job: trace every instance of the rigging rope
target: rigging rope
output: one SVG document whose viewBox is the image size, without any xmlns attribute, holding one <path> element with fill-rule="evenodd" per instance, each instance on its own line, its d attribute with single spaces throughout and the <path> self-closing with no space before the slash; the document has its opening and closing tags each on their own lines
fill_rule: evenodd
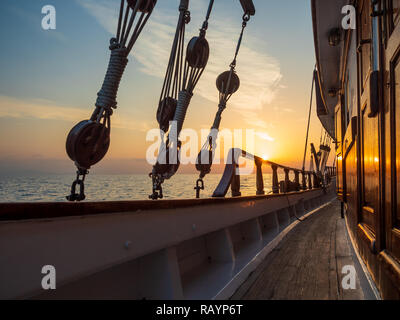
<svg viewBox="0 0 400 320">
<path fill-rule="evenodd" d="M 155 200 L 163 198 L 162 187 L 162 183 L 167 179 L 171 178 L 177 171 L 179 167 L 179 158 L 181 142 L 178 140 L 194 90 L 207 64 L 209 55 L 209 46 L 205 37 L 208 26 L 208 22 L 213 8 L 214 0 L 210 0 L 206 16 L 198 37 L 193 37 L 189 42 L 187 46 L 185 61 L 183 57 L 184 31 L 184 24 L 189 22 L 188 6 L 189 0 L 181 0 L 180 11 L 180 16 L 173 45 L 165 79 L 161 95 L 159 107 L 157 113 L 157 119 L 160 125 L 162 142 L 159 151 L 159 156 L 150 176 L 152 178 L 153 192 L 148 198 Z M 168 134 L 165 143 L 164 136 L 168 130 Z"/>
<path fill-rule="evenodd" d="M 203 178 L 210 173 L 216 147 L 216 142 L 218 135 L 223 112 L 226 108 L 227 103 L 231 97 L 239 88 L 240 84 L 240 80 L 235 71 L 237 61 L 237 57 L 240 49 L 243 37 L 244 31 L 250 18 L 250 13 L 246 11 L 242 18 L 242 28 L 236 48 L 233 60 L 230 65 L 230 70 L 222 73 L 218 77 L 216 83 L 219 93 L 219 99 L 218 110 L 215 116 L 214 121 L 209 134 L 197 157 L 196 168 L 200 173 L 194 189 L 196 190 L 196 198 L 200 198 L 200 190 L 204 190 L 204 183 Z"/>
<path fill-rule="evenodd" d="M 121 79 L 128 61 L 126 52 L 126 48 L 121 48 L 117 47 L 113 48 L 118 44 L 114 43 L 109 47 L 113 46 L 108 67 L 104 81 L 102 87 L 98 93 L 98 97 L 95 104 L 97 108 L 101 108 L 108 113 L 112 114 L 112 109 L 115 109 L 117 106 L 117 100 L 116 102 L 117 93 Z M 98 114 L 93 115 L 92 120 L 98 121 L 98 115 L 102 115 L 102 112 L 98 112 Z"/>
<path fill-rule="evenodd" d="M 111 39 L 109 49 L 111 50 L 111 54 L 105 78 L 102 87 L 98 93 L 98 97 L 96 101 L 96 109 L 90 120 L 100 122 L 101 117 L 108 117 L 112 115 L 112 109 L 117 109 L 117 103 L 116 99 L 121 79 L 128 62 L 128 56 L 151 14 L 157 0 L 127 0 L 127 7 L 125 11 L 125 15 L 123 15 L 125 4 L 125 0 L 121 0 L 120 11 L 118 23 L 117 33 L 116 37 Z M 138 12 L 141 12 L 140 16 L 134 28 L 134 22 Z"/>
<path fill-rule="evenodd" d="M 157 111 L 157 119 L 160 125 L 160 129 L 164 132 L 168 130 L 169 121 L 170 121 L 175 111 L 178 96 L 178 92 L 182 90 L 183 68 L 183 58 L 185 27 L 190 21 L 190 13 L 188 10 L 188 1 L 181 1 L 179 8 L 180 13 L 177 25 L 175 36 L 173 43 L 165 77 L 159 101 L 159 107 Z"/>
<path fill-rule="evenodd" d="M 305 169 L 305 165 L 307 149 L 309 136 L 310 123 L 312 107 L 313 97 L 314 89 L 314 85 L 316 77 L 316 65 L 314 68 L 312 80 L 311 92 L 309 109 L 308 120 L 305 145 L 303 160 L 302 169 L 303 172 Z"/>
<path fill-rule="evenodd" d="M 71 194 L 67 196 L 67 200 L 72 201 L 81 201 L 85 199 L 84 190 L 84 181 L 90 167 L 103 159 L 107 152 L 110 144 L 111 117 L 113 110 L 117 108 L 117 94 L 122 76 L 128 63 L 128 56 L 149 18 L 158 0 L 121 0 L 116 37 L 111 39 L 109 48 L 111 53 L 106 74 L 101 88 L 97 95 L 95 105 L 95 109 L 90 119 L 82 121 L 72 128 L 67 138 L 66 145 L 66 149 L 69 156 L 75 163 L 78 170 L 76 179 L 73 183 L 71 189 Z M 76 187 L 78 184 L 80 188 L 80 192 L 76 194 Z M 137 20 L 138 13 L 140 13 Z"/>
</svg>

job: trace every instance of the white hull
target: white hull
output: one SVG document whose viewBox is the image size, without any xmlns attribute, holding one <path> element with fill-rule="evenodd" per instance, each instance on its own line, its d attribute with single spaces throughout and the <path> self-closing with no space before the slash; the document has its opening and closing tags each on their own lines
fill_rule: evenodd
<svg viewBox="0 0 400 320">
<path fill-rule="evenodd" d="M 51 218 L 38 218 L 27 220 L 7 220 L 0 222 L 0 299 L 28 298 L 51 299 L 209 299 L 228 298 L 256 266 L 258 260 L 268 252 L 268 247 L 299 217 L 333 199 L 335 187 L 333 183 L 325 194 L 322 189 L 286 194 L 251 197 L 186 201 L 185 205 L 167 209 L 153 209 Z M 43 290 L 41 283 L 44 276 L 41 271 L 46 264 L 56 267 L 56 290 Z M 165 207 L 168 201 L 163 201 L 161 206 Z"/>
</svg>

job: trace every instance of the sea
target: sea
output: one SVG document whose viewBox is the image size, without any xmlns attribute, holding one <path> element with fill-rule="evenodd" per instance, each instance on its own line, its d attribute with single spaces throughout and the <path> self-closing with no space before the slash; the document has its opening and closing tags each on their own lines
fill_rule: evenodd
<svg viewBox="0 0 400 320">
<path fill-rule="evenodd" d="M 7 177 L 0 177 L 0 202 L 61 202 L 66 201 L 66 197 L 70 192 L 71 184 L 75 177 L 74 175 L 54 175 L 21 176 Z M 151 180 L 148 175 L 141 174 L 109 175 L 105 175 L 91 174 L 86 177 L 85 186 L 86 201 L 110 201 L 133 200 L 148 200 L 152 190 Z M 181 174 L 173 176 L 170 180 L 166 180 L 163 186 L 164 199 L 191 199 L 195 198 L 195 192 L 194 188 L 198 175 L 192 174 Z M 241 175 L 241 191 L 243 196 L 256 195 L 256 179 L 255 175 Z M 221 174 L 210 174 L 204 179 L 205 189 L 201 193 L 201 198 L 207 198 L 212 195 L 222 176 Z M 272 189 L 272 174 L 263 174 L 265 190 L 265 193 L 270 193 Z M 227 196 L 231 196 L 229 190 Z"/>
</svg>

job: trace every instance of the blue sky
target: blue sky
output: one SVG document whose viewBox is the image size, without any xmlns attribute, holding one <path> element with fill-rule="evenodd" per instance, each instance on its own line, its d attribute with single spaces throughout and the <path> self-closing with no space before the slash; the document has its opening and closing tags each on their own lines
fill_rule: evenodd
<svg viewBox="0 0 400 320">
<path fill-rule="evenodd" d="M 119 0 L 1 0 L 0 5 L 0 35 L 3 42 L 0 54 L 0 172 L 3 164 L 18 161 L 18 165 L 26 165 L 46 160 L 68 161 L 64 149 L 65 137 L 74 123 L 89 116 L 103 79 L 109 57 L 108 42 L 116 28 Z M 288 161 L 296 162 L 302 158 L 301 147 L 304 141 L 311 77 L 315 61 L 309 0 L 254 0 L 257 12 L 248 25 L 239 58 L 237 69 L 242 85 L 238 93 L 232 99 L 223 119 L 223 128 L 253 128 L 262 136 L 272 138 L 264 141 L 263 150 L 270 150 L 273 157 Z M 148 129 L 156 127 L 155 113 L 177 17 L 178 0 L 159 0 L 152 17 L 135 46 L 121 84 L 118 99 L 119 106 L 113 119 L 112 145 L 105 162 L 119 159 L 144 158 L 146 149 L 145 133 Z M 185 126 L 197 129 L 209 127 L 216 110 L 217 92 L 215 88 L 215 77 L 227 69 L 232 58 L 241 25 L 242 11 L 238 0 L 217 0 L 209 24 L 208 38 L 211 50 L 209 64 L 196 90 Z M 193 19 L 187 29 L 186 40 L 198 33 L 208 4 L 207 0 L 191 0 L 190 7 Z M 56 8 L 57 30 L 44 31 L 41 27 L 42 7 L 49 4 Z M 315 140 L 319 139 L 320 126 L 314 115 L 312 133 Z"/>
</svg>

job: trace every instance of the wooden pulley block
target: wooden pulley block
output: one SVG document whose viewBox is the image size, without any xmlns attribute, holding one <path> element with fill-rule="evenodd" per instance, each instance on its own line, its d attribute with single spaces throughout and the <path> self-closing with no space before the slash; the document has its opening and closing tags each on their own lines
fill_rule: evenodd
<svg viewBox="0 0 400 320">
<path fill-rule="evenodd" d="M 156 117 L 158 122 L 160 126 L 160 129 L 166 132 L 169 126 L 169 122 L 173 120 L 175 112 L 177 105 L 177 100 L 171 97 L 167 97 L 160 101 L 158 108 Z"/>
<path fill-rule="evenodd" d="M 130 7 L 130 8 L 134 9 L 137 4 L 137 1 L 141 1 L 141 4 L 140 2 L 138 11 L 145 13 L 149 13 L 152 11 L 156 4 L 157 0 L 127 0 L 127 2 Z"/>
<path fill-rule="evenodd" d="M 240 85 L 240 80 L 237 74 L 233 70 L 229 86 L 229 88 L 227 88 L 231 71 L 227 71 L 222 73 L 218 76 L 218 77 L 216 81 L 216 86 L 220 93 L 225 94 L 232 94 L 236 92 L 239 89 Z"/>
<path fill-rule="evenodd" d="M 99 123 L 89 120 L 85 120 L 80 122 L 72 128 L 68 135 L 66 143 L 66 151 L 71 160 L 75 161 L 78 167 L 84 169 L 88 169 L 93 165 L 97 163 L 104 158 L 109 148 L 110 142 L 110 129 Z"/>
<path fill-rule="evenodd" d="M 170 177 L 174 175 L 177 172 L 180 165 L 179 161 L 177 164 L 164 164 L 156 163 L 154 167 L 156 173 L 161 174 L 161 175 Z"/>
<path fill-rule="evenodd" d="M 193 37 L 188 44 L 187 49 L 186 56 L 186 60 L 188 63 L 190 67 L 197 68 L 204 68 L 207 64 L 209 56 L 209 46 L 208 42 L 204 37 L 200 36 L 198 37 Z"/>
<path fill-rule="evenodd" d="M 180 165 L 179 157 L 178 156 L 177 163 L 171 163 L 173 164 L 168 163 L 169 155 L 169 149 L 166 150 L 166 155 L 167 163 L 161 163 L 157 162 L 154 166 L 154 172 L 163 176 L 165 176 L 169 178 L 173 176 L 178 170 Z M 178 152 L 179 154 L 179 149 Z"/>
<path fill-rule="evenodd" d="M 213 151 L 211 150 L 201 150 L 198 155 L 195 167 L 196 167 L 196 170 L 204 174 L 205 175 L 210 173 L 213 160 Z M 202 162 L 203 158 L 205 161 L 205 163 Z"/>
</svg>

